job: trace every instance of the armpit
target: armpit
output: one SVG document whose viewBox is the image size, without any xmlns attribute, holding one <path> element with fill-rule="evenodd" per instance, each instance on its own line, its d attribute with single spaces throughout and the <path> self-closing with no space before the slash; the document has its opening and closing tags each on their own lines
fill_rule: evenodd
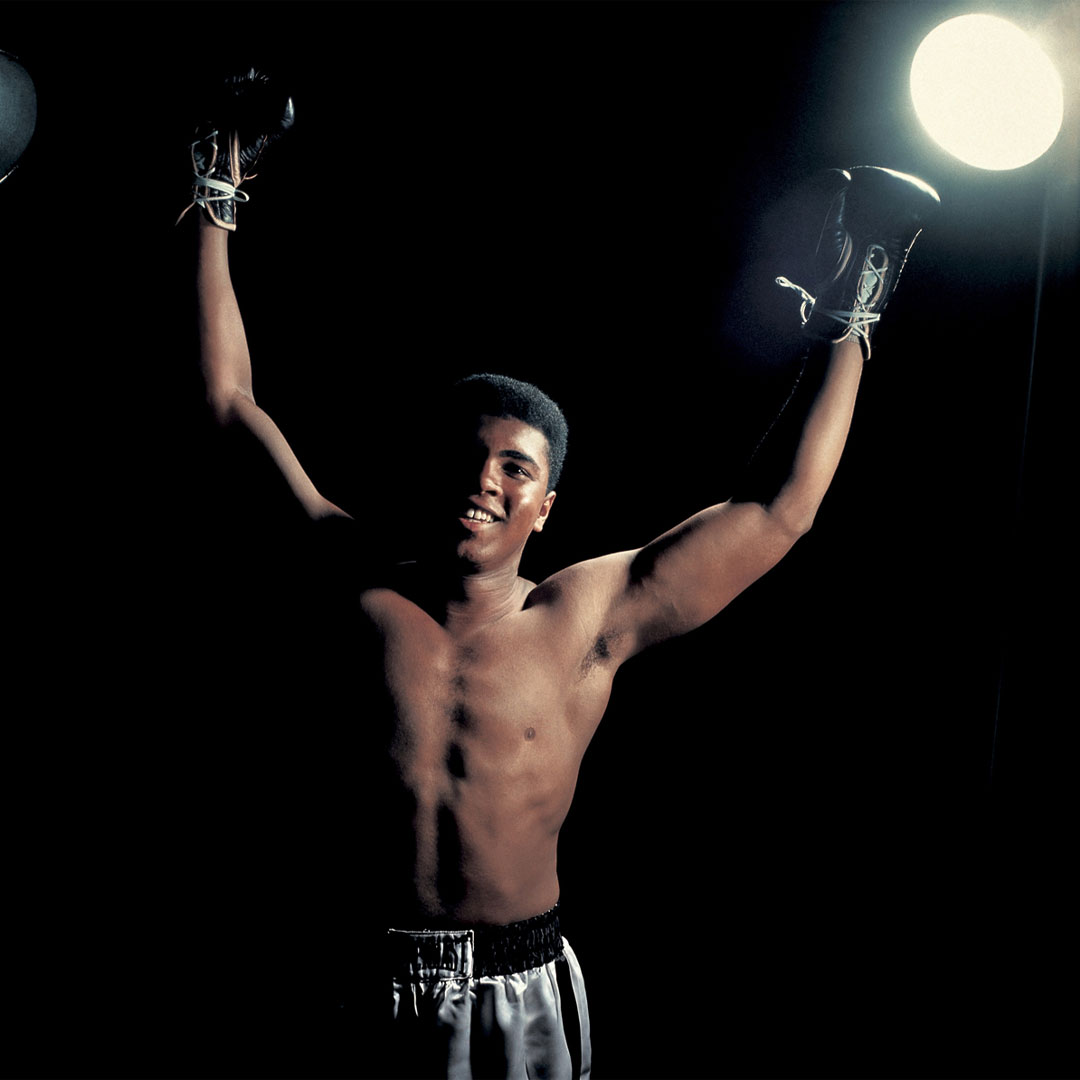
<svg viewBox="0 0 1080 1080">
<path fill-rule="evenodd" d="M 620 641 L 625 637 L 625 631 L 607 630 L 598 635 L 580 664 L 580 675 L 583 680 L 598 666 L 609 665 L 617 662 L 614 654 Z"/>
</svg>

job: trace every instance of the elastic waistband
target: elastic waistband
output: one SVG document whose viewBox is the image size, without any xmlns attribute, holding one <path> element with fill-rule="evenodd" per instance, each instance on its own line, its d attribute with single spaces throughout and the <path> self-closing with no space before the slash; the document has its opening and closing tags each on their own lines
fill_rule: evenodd
<svg viewBox="0 0 1080 1080">
<path fill-rule="evenodd" d="M 395 978 L 401 981 L 428 981 L 506 975 L 542 966 L 560 957 L 564 951 L 557 905 L 547 912 L 510 925 L 467 929 L 407 931 L 392 929 L 387 934 L 389 961 Z"/>
</svg>

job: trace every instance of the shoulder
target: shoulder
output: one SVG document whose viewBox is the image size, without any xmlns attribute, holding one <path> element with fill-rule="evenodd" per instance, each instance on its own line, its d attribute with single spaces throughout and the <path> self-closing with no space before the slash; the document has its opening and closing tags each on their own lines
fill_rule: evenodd
<svg viewBox="0 0 1080 1080">
<path fill-rule="evenodd" d="M 548 577 L 535 588 L 528 598 L 527 607 L 546 609 L 554 621 L 553 637 L 561 647 L 581 655 L 580 668 L 582 675 L 604 670 L 611 673 L 633 653 L 635 638 L 623 615 L 623 603 L 630 585 L 631 572 L 637 550 L 611 554 L 574 564 Z"/>
<path fill-rule="evenodd" d="M 631 550 L 607 555 L 574 564 L 549 576 L 533 589 L 526 602 L 527 607 L 542 605 L 581 613 L 606 611 L 626 592 L 637 551 Z"/>
<path fill-rule="evenodd" d="M 414 562 L 390 562 L 370 566 L 363 575 L 356 593 L 360 612 L 373 624 L 385 627 L 392 625 L 417 625 L 417 619 L 425 625 L 433 622 L 431 597 L 426 590 L 418 564 Z"/>
<path fill-rule="evenodd" d="M 364 603 L 376 603 L 394 598 L 401 599 L 410 598 L 415 591 L 416 572 L 415 564 L 406 562 L 382 562 L 374 561 L 357 573 L 358 593 Z"/>
<path fill-rule="evenodd" d="M 293 544 L 291 554 L 298 571 L 310 587 L 337 601 L 358 596 L 372 590 L 385 589 L 401 589 L 408 575 L 408 566 L 397 561 L 391 552 L 377 544 L 373 544 L 368 530 L 354 519 L 344 516 L 333 515 L 299 523 L 291 532 Z"/>
</svg>

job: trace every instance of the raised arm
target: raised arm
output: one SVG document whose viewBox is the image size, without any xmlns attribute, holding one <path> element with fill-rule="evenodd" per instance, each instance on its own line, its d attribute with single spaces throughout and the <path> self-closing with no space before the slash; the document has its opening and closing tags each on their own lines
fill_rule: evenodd
<svg viewBox="0 0 1080 1080">
<path fill-rule="evenodd" d="M 625 657 L 650 644 L 691 630 L 712 618 L 738 594 L 778 563 L 811 525 L 836 471 L 849 431 L 864 359 L 870 356 L 870 332 L 892 292 L 914 240 L 940 200 L 924 182 L 883 169 L 860 168 L 835 173 L 836 184 L 813 263 L 818 284 L 813 293 L 782 278 L 777 281 L 802 295 L 801 317 L 808 335 L 822 343 L 812 347 L 798 386 L 731 499 L 700 512 L 640 550 L 600 560 L 608 590 L 608 637 L 622 642 Z"/>
<path fill-rule="evenodd" d="M 313 519 L 348 515 L 319 493 L 276 423 L 254 400 L 252 368 L 244 326 L 230 274 L 228 248 L 230 235 L 236 229 L 236 204 L 247 200 L 239 186 L 250 174 L 269 142 L 292 125 L 292 102 L 287 98 L 275 97 L 264 78 L 253 71 L 226 85 L 217 124 L 204 124 L 191 150 L 195 178 L 193 207 L 198 206 L 197 298 L 200 357 L 209 405 L 219 425 L 241 425 L 263 447 L 308 515 Z M 258 125 L 253 130 L 272 134 L 251 134 L 238 128 L 241 123 Z"/>
<path fill-rule="evenodd" d="M 218 423 L 222 425 L 237 424 L 246 429 L 263 447 L 308 515 L 314 519 L 332 516 L 346 516 L 342 510 L 319 493 L 276 423 L 256 402 L 252 387 L 252 368 L 242 319 L 231 279 L 228 258 L 229 232 L 199 216 L 197 286 L 200 356 L 208 402 Z"/>
<path fill-rule="evenodd" d="M 811 526 L 837 468 L 848 435 L 863 365 L 863 354 L 858 342 L 847 341 L 832 345 L 824 355 L 813 355 L 799 387 L 732 499 L 703 510 L 630 556 L 627 568 L 627 588 L 621 604 L 624 615 L 630 617 L 634 650 L 700 626 L 780 561 Z"/>
</svg>

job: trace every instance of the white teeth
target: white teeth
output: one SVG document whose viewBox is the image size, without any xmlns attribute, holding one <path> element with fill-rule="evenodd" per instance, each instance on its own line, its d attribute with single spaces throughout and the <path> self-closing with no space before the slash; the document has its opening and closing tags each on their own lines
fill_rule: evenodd
<svg viewBox="0 0 1080 1080">
<path fill-rule="evenodd" d="M 495 520 L 492 515 L 485 511 L 474 508 L 470 508 L 466 513 L 466 518 L 473 519 L 486 523 L 490 523 Z"/>
</svg>

